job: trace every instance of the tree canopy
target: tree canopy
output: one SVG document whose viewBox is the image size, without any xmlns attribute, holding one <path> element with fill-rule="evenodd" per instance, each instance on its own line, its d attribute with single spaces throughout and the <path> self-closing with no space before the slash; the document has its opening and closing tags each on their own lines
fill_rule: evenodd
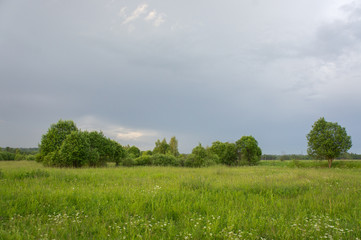
<svg viewBox="0 0 361 240">
<path fill-rule="evenodd" d="M 345 128 L 341 127 L 338 123 L 328 122 L 322 117 L 314 123 L 311 130 L 307 136 L 308 143 L 308 147 L 307 151 L 309 155 L 318 159 L 327 159 L 330 168 L 334 159 L 338 157 L 342 154 L 347 152 L 352 146 L 351 137 L 347 135 Z"/>
<path fill-rule="evenodd" d="M 239 158 L 241 161 L 245 161 L 250 165 L 256 165 L 260 160 L 262 153 L 261 149 L 258 145 L 258 143 L 254 137 L 252 136 L 244 136 L 236 142 L 236 146 L 238 154 L 239 154 Z"/>
</svg>

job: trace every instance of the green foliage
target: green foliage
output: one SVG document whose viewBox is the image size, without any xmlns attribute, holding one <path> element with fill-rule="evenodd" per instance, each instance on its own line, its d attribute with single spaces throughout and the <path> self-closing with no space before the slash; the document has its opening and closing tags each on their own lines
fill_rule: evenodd
<svg viewBox="0 0 361 240">
<path fill-rule="evenodd" d="M 17 161 L 21 160 L 25 160 L 26 158 L 26 156 L 22 154 L 19 152 L 15 154 L 15 156 L 14 160 L 18 160 Z"/>
<path fill-rule="evenodd" d="M 318 159 L 327 159 L 329 163 L 330 168 L 333 160 L 342 154 L 347 152 L 352 146 L 351 137 L 347 135 L 346 130 L 337 123 L 327 122 L 323 117 L 316 121 L 313 126 L 311 130 L 307 136 L 308 143 L 308 147 L 307 151 L 309 155 Z"/>
<path fill-rule="evenodd" d="M 155 143 L 155 148 L 153 149 L 153 153 L 156 154 L 167 154 L 170 150 L 170 145 L 167 143 L 165 138 L 161 141 L 158 139 Z"/>
<path fill-rule="evenodd" d="M 41 155 L 42 155 L 42 158 L 49 154 L 50 153 L 59 150 L 63 142 L 70 133 L 74 131 L 78 131 L 78 130 L 74 122 L 70 120 L 59 120 L 56 124 L 52 124 L 50 128 L 48 129 L 47 133 L 42 136 L 41 142 L 39 146 Z"/>
<path fill-rule="evenodd" d="M 35 154 L 28 154 L 30 155 L 26 155 L 25 159 L 29 161 L 35 161 Z"/>
<path fill-rule="evenodd" d="M 110 153 L 111 157 L 110 159 L 116 163 L 116 166 L 118 166 L 121 161 L 126 157 L 126 152 L 124 148 L 117 142 L 113 140 L 108 140 L 108 144 L 110 145 Z"/>
<path fill-rule="evenodd" d="M 141 155 L 144 156 L 148 156 L 153 155 L 153 152 L 150 150 L 146 150 L 148 151 L 143 151 Z"/>
<path fill-rule="evenodd" d="M 95 156 L 91 156 L 92 153 L 90 143 L 87 132 L 73 131 L 68 135 L 63 142 L 59 151 L 59 158 L 55 158 L 60 160 L 55 165 L 62 167 L 66 166 L 77 167 L 81 167 L 85 165 L 89 165 L 89 158 L 93 162 L 99 160 L 94 158 Z"/>
<path fill-rule="evenodd" d="M 135 146 L 132 146 L 126 149 L 126 153 L 128 157 L 128 158 L 132 158 L 133 159 L 138 158 L 141 154 L 141 153 L 140 149 Z"/>
<path fill-rule="evenodd" d="M 177 166 L 179 164 L 176 157 L 172 155 L 168 154 L 155 154 L 151 157 L 152 160 L 152 164 L 156 166 Z"/>
<path fill-rule="evenodd" d="M 109 157 L 110 157 L 109 148 L 111 147 L 107 146 L 110 144 L 107 142 L 111 141 L 107 138 L 106 138 L 102 132 L 93 131 L 91 132 L 85 132 L 87 135 L 92 153 L 92 154 L 97 155 L 98 155 L 98 160 L 97 162 L 93 162 L 96 158 L 96 157 L 90 161 L 92 163 L 89 165 L 93 166 L 100 165 L 104 165 Z"/>
<path fill-rule="evenodd" d="M 122 164 L 123 166 L 130 167 L 136 165 L 136 161 L 134 159 L 130 158 L 125 158 L 124 160 L 123 158 Z"/>
<path fill-rule="evenodd" d="M 241 161 L 245 161 L 250 165 L 256 165 L 260 160 L 260 158 L 262 154 L 262 152 L 257 142 L 254 137 L 250 136 L 244 136 L 236 142 L 236 147 Z"/>
<path fill-rule="evenodd" d="M 1 155 L 2 160 L 8 160 L 6 161 L 11 160 L 15 160 L 15 153 L 10 153 L 12 152 L 3 151 L 5 152 L 0 152 L 0 157 Z"/>
<path fill-rule="evenodd" d="M 194 148 L 193 147 L 192 154 L 188 155 L 185 164 L 185 166 L 192 167 L 201 167 L 210 166 L 215 164 L 219 161 L 219 157 L 215 154 L 210 151 L 211 150 L 205 149 L 200 143 L 199 145 Z"/>
<path fill-rule="evenodd" d="M 70 167 L 78 167 L 87 166 L 94 167 L 106 165 L 106 161 L 113 161 L 118 165 L 125 156 L 125 150 L 119 143 L 104 136 L 103 132 L 98 132 L 94 131 L 90 132 L 77 130 L 77 129 L 73 121 L 65 121 L 61 120 L 56 124 L 52 124 L 47 133 L 43 135 L 40 146 L 40 153 L 35 156 L 35 160 L 42 163 L 47 166 Z"/>
<path fill-rule="evenodd" d="M 177 156 L 179 155 L 178 146 L 178 141 L 174 135 L 170 140 L 169 145 L 169 150 L 170 154 L 174 155 L 172 156 Z"/>
<path fill-rule="evenodd" d="M 152 165 L 152 155 L 143 155 L 139 157 L 134 160 L 135 161 L 135 165 L 142 166 L 147 166 Z"/>
<path fill-rule="evenodd" d="M 225 164 L 230 166 L 234 166 L 238 164 L 237 151 L 236 146 L 234 143 L 230 143 L 226 142 L 225 143 L 218 141 L 214 142 L 213 142 L 211 148 L 210 146 L 210 151 L 217 155 L 219 157 L 220 163 Z"/>
</svg>

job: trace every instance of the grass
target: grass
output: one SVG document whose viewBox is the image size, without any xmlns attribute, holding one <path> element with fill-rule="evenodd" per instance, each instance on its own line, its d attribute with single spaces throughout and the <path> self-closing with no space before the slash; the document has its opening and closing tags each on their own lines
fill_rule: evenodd
<svg viewBox="0 0 361 240">
<path fill-rule="evenodd" d="M 337 168 L 330 169 L 313 165 L 313 161 L 307 162 L 306 166 L 300 166 L 292 161 L 280 162 L 262 162 L 260 166 L 231 168 L 220 166 L 196 169 L 168 167 L 142 167 L 126 168 L 120 167 L 72 169 L 45 168 L 36 162 L 23 161 L 17 162 L 7 162 L 1 161 L 0 170 L 0 239 L 361 239 L 361 171 L 359 163 L 350 163 Z"/>
</svg>

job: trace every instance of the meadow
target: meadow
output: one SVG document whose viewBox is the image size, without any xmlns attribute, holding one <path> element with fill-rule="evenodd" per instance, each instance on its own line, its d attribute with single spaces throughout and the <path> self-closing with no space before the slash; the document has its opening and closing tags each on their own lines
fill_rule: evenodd
<svg viewBox="0 0 361 240">
<path fill-rule="evenodd" d="M 203 168 L 157 167 L 114 167 L 73 169 L 69 168 L 47 168 L 33 161 L 0 161 L 0 239 L 361 239 L 361 162 L 351 162 L 335 161 L 332 169 L 327 169 L 327 163 L 310 161 L 261 161 L 259 166 L 232 167 L 218 166 Z"/>
</svg>

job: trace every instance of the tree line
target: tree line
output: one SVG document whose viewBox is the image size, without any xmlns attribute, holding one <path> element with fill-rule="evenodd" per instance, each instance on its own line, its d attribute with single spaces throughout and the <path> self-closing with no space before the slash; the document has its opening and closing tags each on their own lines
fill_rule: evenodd
<svg viewBox="0 0 361 240">
<path fill-rule="evenodd" d="M 91 167 L 104 166 L 108 162 L 115 162 L 116 165 L 133 166 L 151 165 L 156 166 L 173 166 L 202 167 L 217 164 L 223 164 L 231 166 L 248 165 L 256 165 L 261 159 L 262 152 L 255 138 L 251 136 L 244 136 L 234 143 L 216 141 L 209 147 L 205 147 L 200 144 L 192 149 L 191 154 L 180 154 L 178 148 L 178 140 L 173 136 L 168 143 L 165 138 L 161 141 L 158 139 L 153 150 L 141 151 L 137 146 L 122 146 L 117 142 L 106 137 L 102 132 L 92 131 L 91 132 L 79 130 L 73 121 L 69 120 L 60 120 L 55 124 L 51 125 L 46 134 L 43 135 L 39 147 L 39 152 L 36 156 L 36 161 L 41 162 L 46 166 L 67 167 L 78 167 L 87 166 Z"/>
<path fill-rule="evenodd" d="M 234 143 L 216 141 L 209 147 L 204 147 L 200 144 L 192 149 L 192 154 L 180 154 L 178 150 L 178 140 L 173 136 L 168 143 L 165 139 L 156 141 L 153 151 L 149 150 L 143 152 L 135 146 L 123 146 L 115 141 L 108 138 L 101 132 L 93 131 L 91 132 L 79 130 L 73 121 L 69 120 L 67 121 L 59 120 L 57 124 L 52 124 L 47 133 L 43 135 L 39 148 L 39 152 L 34 159 L 48 166 L 69 167 L 77 167 L 88 166 L 93 167 L 106 165 L 107 162 L 111 161 L 118 165 L 130 166 L 139 165 L 164 165 L 197 167 L 208 166 L 215 164 L 223 164 L 231 166 L 248 165 L 255 165 L 261 160 L 262 152 L 255 138 L 251 136 L 244 136 Z M 313 124 L 311 131 L 307 134 L 308 146 L 307 152 L 309 156 L 299 155 L 264 155 L 262 159 L 277 160 L 275 159 L 284 160 L 292 159 L 296 160 L 307 159 L 324 159 L 328 161 L 328 166 L 331 167 L 334 159 L 342 158 L 351 159 L 359 159 L 360 155 L 346 152 L 352 147 L 351 137 L 347 135 L 346 130 L 337 123 L 332 122 L 328 122 L 322 117 Z M 24 157 L 18 148 L 14 153 L 8 149 L 4 152 L 0 148 L 0 160 L 19 160 Z"/>
<path fill-rule="evenodd" d="M 3 160 L 35 160 L 35 154 L 38 153 L 38 148 L 13 148 L 9 147 L 3 148 L 0 147 L 0 161 Z"/>
</svg>

